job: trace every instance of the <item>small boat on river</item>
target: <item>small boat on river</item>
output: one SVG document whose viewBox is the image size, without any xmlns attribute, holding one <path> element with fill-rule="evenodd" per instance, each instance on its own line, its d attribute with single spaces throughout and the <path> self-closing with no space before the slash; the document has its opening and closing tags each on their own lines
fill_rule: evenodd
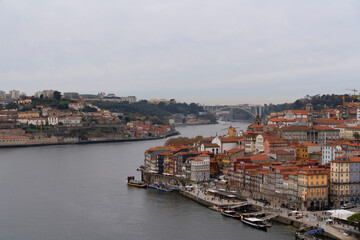
<svg viewBox="0 0 360 240">
<path fill-rule="evenodd" d="M 215 205 L 211 206 L 208 208 L 214 211 L 220 212 L 221 210 L 221 208 Z"/>
<path fill-rule="evenodd" d="M 240 220 L 244 223 L 251 226 L 256 228 L 259 229 L 263 230 L 267 230 L 268 227 L 271 227 L 271 225 L 267 223 L 263 220 L 258 218 L 252 217 L 250 217 L 246 218 L 244 217 Z"/>
<path fill-rule="evenodd" d="M 235 211 L 231 209 L 221 209 L 220 213 L 221 211 L 221 215 L 222 214 L 225 216 L 233 218 L 240 219 L 241 217 L 242 216 Z"/>
<path fill-rule="evenodd" d="M 148 185 L 144 182 L 143 181 L 135 180 L 134 176 L 128 176 L 127 179 L 127 183 L 130 187 L 131 186 L 142 188 L 146 188 L 147 186 Z"/>
<path fill-rule="evenodd" d="M 160 183 L 155 183 L 157 182 L 150 184 L 149 183 L 148 188 L 150 188 L 154 189 L 164 192 L 171 192 L 175 189 L 165 186 L 167 185 Z"/>
</svg>

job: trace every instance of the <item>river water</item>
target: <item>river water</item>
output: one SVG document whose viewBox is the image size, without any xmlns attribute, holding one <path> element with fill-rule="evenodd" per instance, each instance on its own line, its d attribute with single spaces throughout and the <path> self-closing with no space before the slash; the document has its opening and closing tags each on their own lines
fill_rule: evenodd
<svg viewBox="0 0 360 240">
<path fill-rule="evenodd" d="M 196 203 L 176 193 L 164 193 L 156 191 L 129 187 L 124 183 L 127 175 L 135 175 L 139 179 L 139 172 L 135 171 L 143 162 L 144 151 L 148 148 L 164 144 L 165 140 L 159 140 L 125 143 L 113 143 L 86 145 L 72 145 L 10 149 L 0 149 L 0 239 L 9 240 L 80 240 L 96 240 L 165 239 L 178 240 L 189 239 L 244 239 L 271 240 L 294 239 L 295 228 L 274 224 L 268 232 L 263 232 L 247 226 L 236 220 L 227 218 Z M 201 135 L 205 137 L 225 134 L 224 128 L 229 126 L 228 122 L 215 125 L 189 126 L 177 128 L 183 135 L 190 137 Z M 231 123 L 243 130 L 249 124 L 245 123 Z"/>
</svg>

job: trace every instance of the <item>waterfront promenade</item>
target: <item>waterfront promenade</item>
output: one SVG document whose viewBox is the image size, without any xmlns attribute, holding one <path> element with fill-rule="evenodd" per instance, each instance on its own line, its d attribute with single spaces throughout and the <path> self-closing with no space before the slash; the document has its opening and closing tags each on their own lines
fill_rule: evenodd
<svg viewBox="0 0 360 240">
<path fill-rule="evenodd" d="M 185 190 L 187 189 L 182 189 L 180 190 L 180 194 L 185 196 L 203 205 L 210 207 L 215 206 L 221 208 L 225 208 L 227 207 L 241 204 L 244 201 L 239 201 L 241 200 L 235 198 L 231 200 L 229 199 L 221 198 L 210 194 L 205 190 L 197 188 L 193 188 L 195 189 L 191 189 Z"/>
<path fill-rule="evenodd" d="M 345 225 L 336 223 L 331 225 L 326 223 L 325 221 L 319 221 L 317 216 L 325 216 L 325 211 L 319 211 L 315 212 L 307 211 L 300 211 L 303 217 L 299 219 L 296 218 L 296 216 L 289 216 L 290 210 L 271 206 L 266 206 L 266 208 L 271 209 L 277 212 L 281 218 L 287 219 L 293 222 L 297 222 L 299 226 L 307 227 L 322 228 L 326 231 L 325 232 L 338 239 L 345 240 L 354 240 L 359 239 L 357 236 L 359 236 L 360 232 L 352 226 Z M 246 199 L 250 203 L 256 205 L 260 207 L 265 207 L 263 203 L 256 201 L 252 199 Z M 347 236 L 343 234 L 340 230 L 347 232 L 352 232 L 355 236 L 351 236 L 352 235 Z"/>
<path fill-rule="evenodd" d="M 197 187 L 193 188 L 187 188 L 180 190 L 180 194 L 193 200 L 205 206 L 210 207 L 215 206 L 220 208 L 224 208 L 246 203 L 251 205 L 255 205 L 265 213 L 276 213 L 276 215 L 272 215 L 274 220 L 281 222 L 286 224 L 286 222 L 291 223 L 291 225 L 297 226 L 301 228 L 307 228 L 311 227 L 318 228 L 324 228 L 326 235 L 330 236 L 337 239 L 346 240 L 356 240 L 360 234 L 360 232 L 351 226 L 336 223 L 331 225 L 326 223 L 325 221 L 320 221 L 318 217 L 325 216 L 325 211 L 317 212 L 303 211 L 300 213 L 304 216 L 298 220 L 295 215 L 289 216 L 290 210 L 288 209 L 275 207 L 267 205 L 249 198 L 245 202 L 238 199 L 233 199 L 233 200 L 216 197 L 207 191 L 207 190 Z M 344 235 L 343 231 L 351 234 L 349 235 Z"/>
</svg>

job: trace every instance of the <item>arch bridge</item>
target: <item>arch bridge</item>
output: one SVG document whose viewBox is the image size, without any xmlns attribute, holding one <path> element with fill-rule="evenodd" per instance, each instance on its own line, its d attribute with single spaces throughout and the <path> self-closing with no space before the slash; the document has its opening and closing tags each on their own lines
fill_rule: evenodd
<svg viewBox="0 0 360 240">
<path fill-rule="evenodd" d="M 227 114 L 231 116 L 230 117 L 234 115 L 234 111 L 236 110 L 240 110 L 245 112 L 251 116 L 253 118 L 254 118 L 258 115 L 261 117 L 263 110 L 264 109 L 262 105 L 258 105 L 242 104 L 243 105 L 219 106 L 206 106 L 204 107 L 206 110 L 211 112 L 215 114 L 220 118 Z"/>
</svg>

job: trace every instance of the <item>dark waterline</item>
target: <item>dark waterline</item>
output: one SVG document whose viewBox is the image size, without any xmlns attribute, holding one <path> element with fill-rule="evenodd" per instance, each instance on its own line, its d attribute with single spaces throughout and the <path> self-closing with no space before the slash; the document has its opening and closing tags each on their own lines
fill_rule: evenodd
<svg viewBox="0 0 360 240">
<path fill-rule="evenodd" d="M 67 239 L 73 240 L 82 239 L 90 240 L 107 239 L 218 239 L 281 239 L 294 239 L 294 228 L 276 224 L 267 232 L 258 231 L 242 224 L 236 220 L 225 218 L 221 215 L 175 193 L 168 194 L 151 190 L 147 190 L 128 187 L 125 183 L 126 176 L 133 175 L 140 176 L 136 170 L 143 162 L 143 154 L 145 150 L 153 146 L 162 145 L 166 140 L 124 143 L 114 143 L 90 145 L 78 145 L 39 147 L 19 149 L 0 149 L 0 239 L 12 240 Z M 223 124 L 214 125 L 192 126 L 178 128 L 182 135 L 192 137 L 199 135 L 208 136 L 222 135 L 226 133 L 223 129 L 230 124 Z M 245 129 L 248 123 L 230 123 Z"/>
</svg>

